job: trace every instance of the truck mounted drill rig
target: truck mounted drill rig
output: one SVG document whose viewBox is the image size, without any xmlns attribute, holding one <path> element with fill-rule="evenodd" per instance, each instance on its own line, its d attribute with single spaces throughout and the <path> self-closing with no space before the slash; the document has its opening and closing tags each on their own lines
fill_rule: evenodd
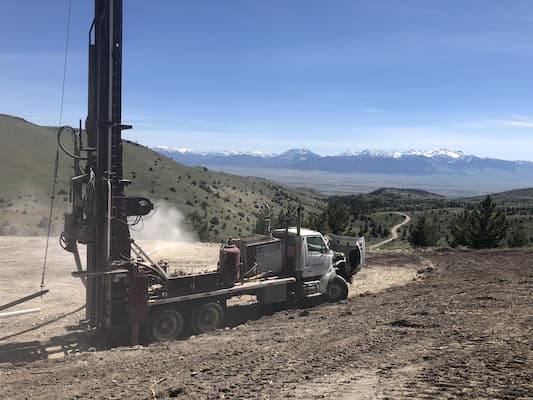
<svg viewBox="0 0 533 400">
<path fill-rule="evenodd" d="M 251 237 L 232 240 L 221 246 L 218 271 L 186 276 L 169 276 L 166 263 L 154 263 L 130 236 L 128 217 L 140 218 L 153 210 L 153 203 L 147 198 L 125 196 L 125 188 L 131 182 L 123 178 L 122 130 L 132 127 L 121 122 L 122 38 L 122 0 L 95 0 L 94 17 L 89 33 L 88 114 L 84 130 L 62 127 L 58 133 L 58 143 L 62 150 L 74 159 L 74 175 L 71 180 L 72 213 L 65 215 L 65 228 L 60 240 L 64 249 L 74 254 L 77 270 L 72 276 L 80 277 L 86 288 L 86 326 L 100 338 L 108 338 L 115 332 L 132 332 L 132 341 L 137 341 L 139 328 L 152 340 L 166 340 L 179 337 L 185 329 L 200 333 L 221 327 L 227 300 L 232 297 L 246 294 L 255 296 L 260 303 L 268 304 L 315 296 L 324 296 L 331 302 L 346 298 L 348 291 L 347 283 L 365 262 L 365 239 L 331 235 L 327 238 L 318 232 L 297 228 L 287 228 Z M 74 136 L 74 150 L 70 151 L 61 144 L 62 135 L 68 132 Z M 87 258 L 84 270 L 78 251 L 78 244 L 87 245 Z"/>
</svg>

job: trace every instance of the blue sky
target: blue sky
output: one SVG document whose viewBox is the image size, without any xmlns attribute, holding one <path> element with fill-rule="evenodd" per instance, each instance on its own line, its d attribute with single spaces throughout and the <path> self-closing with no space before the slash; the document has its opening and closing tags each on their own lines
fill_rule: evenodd
<svg viewBox="0 0 533 400">
<path fill-rule="evenodd" d="M 150 146 L 164 145 L 202 150 L 260 150 L 274 153 L 302 146 L 324 155 L 362 149 L 398 150 L 444 148 L 485 156 L 533 161 L 533 1 L 448 1 L 426 0 L 414 1 L 274 0 L 124 1 L 124 42 L 123 121 L 135 126 L 125 137 Z M 68 0 L 2 0 L 0 20 L 0 112 L 20 116 L 39 124 L 58 125 Z M 63 123 L 74 124 L 86 115 L 86 35 L 92 16 L 92 1 L 73 0 Z"/>
</svg>

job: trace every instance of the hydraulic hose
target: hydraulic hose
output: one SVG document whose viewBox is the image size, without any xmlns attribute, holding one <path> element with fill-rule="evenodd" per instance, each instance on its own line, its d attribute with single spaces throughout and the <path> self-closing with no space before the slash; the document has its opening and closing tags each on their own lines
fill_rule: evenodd
<svg viewBox="0 0 533 400">
<path fill-rule="evenodd" d="M 64 130 L 70 130 L 72 134 L 72 135 L 76 135 L 76 131 L 73 127 L 69 126 L 64 126 L 60 127 L 57 133 L 57 141 L 58 145 L 63 152 L 70 157 L 74 159 L 81 160 L 87 160 L 87 158 L 76 155 L 67 150 L 63 145 L 61 141 L 61 135 Z"/>
</svg>

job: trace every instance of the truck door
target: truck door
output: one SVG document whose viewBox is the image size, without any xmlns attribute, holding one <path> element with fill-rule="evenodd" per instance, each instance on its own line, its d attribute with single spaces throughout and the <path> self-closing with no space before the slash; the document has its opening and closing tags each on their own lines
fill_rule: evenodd
<svg viewBox="0 0 533 400">
<path fill-rule="evenodd" d="M 306 243 L 304 249 L 305 249 L 304 268 L 302 275 L 304 278 L 309 277 L 317 277 L 322 275 L 327 272 L 327 271 L 332 264 L 333 254 L 329 249 L 321 236 L 310 236 L 305 238 Z"/>
</svg>

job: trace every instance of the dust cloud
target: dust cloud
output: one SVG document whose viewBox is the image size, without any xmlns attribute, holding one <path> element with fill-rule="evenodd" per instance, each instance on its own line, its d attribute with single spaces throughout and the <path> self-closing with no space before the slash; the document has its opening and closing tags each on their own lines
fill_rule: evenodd
<svg viewBox="0 0 533 400">
<path fill-rule="evenodd" d="M 164 202 L 155 202 L 154 209 L 149 215 L 145 217 L 136 225 L 131 227 L 131 234 L 134 239 L 139 240 L 157 240 L 177 242 L 194 242 L 199 240 L 195 234 L 188 230 L 185 222 L 185 218 L 181 212 L 177 209 Z"/>
</svg>

